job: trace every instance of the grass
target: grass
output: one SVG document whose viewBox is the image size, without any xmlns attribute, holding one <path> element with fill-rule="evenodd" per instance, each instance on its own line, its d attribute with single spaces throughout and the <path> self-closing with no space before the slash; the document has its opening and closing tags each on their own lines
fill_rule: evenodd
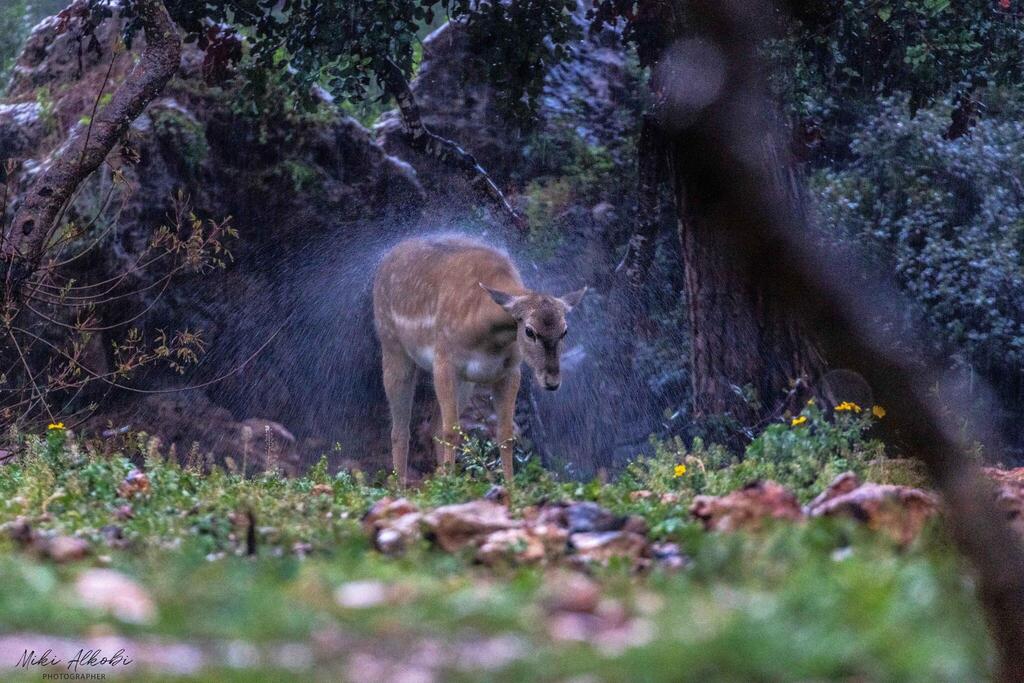
<svg viewBox="0 0 1024 683">
<path fill-rule="evenodd" d="M 613 565 L 595 572 L 608 625 L 577 640 L 562 640 L 550 596 L 565 579 L 565 570 L 538 567 L 489 569 L 421 544 L 399 558 L 387 558 L 372 550 L 358 520 L 373 501 L 396 490 L 370 484 L 359 474 L 330 474 L 324 462 L 296 480 L 269 474 L 246 478 L 217 469 L 206 474 L 163 459 L 143 437 L 123 454 L 104 454 L 55 429 L 44 437 L 24 437 L 19 459 L 0 468 L 0 524 L 26 517 L 38 532 L 79 536 L 89 541 L 94 552 L 85 560 L 60 565 L 37 557 L 5 537 L 0 542 L 0 634 L 34 634 L 41 647 L 53 639 L 118 635 L 129 639 L 128 650 L 159 640 L 163 649 L 181 645 L 202 655 L 202 666 L 186 675 L 195 680 L 391 680 L 402 672 L 425 672 L 435 680 L 764 681 L 848 680 L 957 681 L 989 678 L 991 651 L 970 582 L 940 530 L 934 526 L 904 551 L 850 522 L 830 520 L 775 526 L 760 535 L 706 533 L 689 520 L 686 509 L 693 495 L 726 489 L 738 478 L 769 466 L 791 484 L 817 480 L 802 469 L 786 469 L 770 457 L 733 462 L 713 449 L 682 451 L 678 443 L 661 444 L 656 457 L 636 463 L 614 483 L 562 482 L 530 462 L 519 468 L 513 507 L 559 498 L 595 500 L 617 512 L 644 514 L 656 536 L 677 541 L 694 562 L 685 572 L 633 576 L 626 566 Z M 96 564 L 113 568 L 142 584 L 157 608 L 151 623 L 127 623 L 85 607 L 74 597 L 74 580 Z M 485 493 L 494 477 L 484 443 L 469 444 L 461 472 L 433 476 L 410 495 L 421 507 L 466 500 Z M 862 438 L 870 423 L 829 423 L 814 415 L 801 438 L 816 439 L 823 462 L 867 469 L 877 446 Z M 365 579 L 387 587 L 387 600 L 365 608 L 346 607 L 336 599 L 337 589 Z M 117 490 L 127 473 L 138 465 L 149 475 L 149 491 L 125 499 Z M 681 500 L 667 505 L 656 495 L 636 500 L 635 490 L 675 491 Z M 131 680 L 174 680 L 172 673 L 135 671 Z M 249 513 L 256 526 L 256 556 L 246 556 Z M 4 671 L 4 680 L 39 680 L 39 671 Z M 109 546 L 110 525 L 119 526 L 127 547 Z M 687 474 L 676 478 L 676 465 L 686 462 Z M 847 429 L 848 441 L 826 432 Z"/>
</svg>

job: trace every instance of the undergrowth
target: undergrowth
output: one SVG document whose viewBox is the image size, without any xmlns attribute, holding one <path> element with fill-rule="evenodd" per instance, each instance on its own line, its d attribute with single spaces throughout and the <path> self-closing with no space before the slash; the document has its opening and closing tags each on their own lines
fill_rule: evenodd
<svg viewBox="0 0 1024 683">
<path fill-rule="evenodd" d="M 593 500 L 618 513 L 643 514 L 654 537 L 677 542 L 693 562 L 686 571 L 635 576 L 623 563 L 593 570 L 607 603 L 635 617 L 639 634 L 619 639 L 554 640 L 548 608 L 553 569 L 538 567 L 486 569 L 472 564 L 470 554 L 445 554 L 422 542 L 397 559 L 373 551 L 358 521 L 370 504 L 386 495 L 406 495 L 423 508 L 477 498 L 498 480 L 492 444 L 480 438 L 463 440 L 460 468 L 429 477 L 417 488 L 399 492 L 392 483 L 375 484 L 361 472 L 331 472 L 325 458 L 302 477 L 286 478 L 273 471 L 246 477 L 217 468 L 205 471 L 165 459 L 156 443 L 141 434 L 125 452 L 109 454 L 57 427 L 43 436 L 20 436 L 21 452 L 0 469 L 0 524 L 9 529 L 20 517 L 41 535 L 70 535 L 87 540 L 93 552 L 82 561 L 56 565 L 0 535 L 0 633 L 39 633 L 65 637 L 101 633 L 193 643 L 249 643 L 266 652 L 282 644 L 315 642 L 342 633 L 347 645 L 341 654 L 282 665 L 264 658 L 234 665 L 267 679 L 286 675 L 356 680 L 349 663 L 360 652 L 395 658 L 431 641 L 456 649 L 490 638 L 520 643 L 516 655 L 488 670 L 466 670 L 449 661 L 437 673 L 443 680 L 566 680 L 580 675 L 606 681 L 847 680 L 977 680 L 988 676 L 990 651 L 972 589 L 940 529 L 932 527 L 907 550 L 850 522 L 822 520 L 771 527 L 760 535 L 706 533 L 690 520 L 687 510 L 694 495 L 724 493 L 757 477 L 773 477 L 807 500 L 833 472 L 851 469 L 865 475 L 898 471 L 891 462 L 879 469 L 882 447 L 867 437 L 873 418 L 855 411 L 829 417 L 812 405 L 796 418 L 767 427 L 740 460 L 714 445 L 659 442 L 652 457 L 636 461 L 615 481 L 563 482 L 523 455 L 511 501 L 516 510 L 546 500 Z M 82 605 L 74 596 L 75 577 L 95 565 L 111 567 L 136 580 L 152 596 L 157 616 L 147 623 L 128 623 Z M 347 607 L 335 597 L 340 587 L 367 580 L 384 583 L 395 597 L 364 608 Z M 133 491 L 123 483 L 133 468 L 146 472 L 149 487 Z M 211 668 L 195 678 L 232 681 L 239 670 Z"/>
</svg>

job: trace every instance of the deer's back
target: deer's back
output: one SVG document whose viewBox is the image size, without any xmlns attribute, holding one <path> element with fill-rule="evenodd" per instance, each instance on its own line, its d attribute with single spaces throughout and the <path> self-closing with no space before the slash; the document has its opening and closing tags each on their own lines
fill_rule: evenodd
<svg viewBox="0 0 1024 683">
<path fill-rule="evenodd" d="M 503 343 L 510 325 L 514 333 L 514 322 L 479 285 L 480 283 L 512 293 L 522 293 L 524 289 L 518 272 L 507 255 L 479 241 L 457 236 L 409 239 L 398 244 L 385 255 L 375 275 L 373 292 L 375 323 L 382 345 L 400 345 L 421 367 L 429 367 L 439 345 L 445 345 L 445 350 L 456 355 L 474 354 L 496 343 L 495 332 L 501 331 Z"/>
</svg>

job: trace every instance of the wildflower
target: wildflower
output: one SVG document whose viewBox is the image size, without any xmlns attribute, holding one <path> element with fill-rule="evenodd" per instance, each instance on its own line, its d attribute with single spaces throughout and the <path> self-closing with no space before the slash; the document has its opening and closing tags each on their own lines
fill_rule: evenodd
<svg viewBox="0 0 1024 683">
<path fill-rule="evenodd" d="M 858 404 L 848 401 L 844 401 L 835 407 L 835 411 L 852 411 L 858 413 L 862 411 L 862 408 Z"/>
<path fill-rule="evenodd" d="M 882 406 L 878 405 L 874 405 L 871 410 L 872 414 L 879 419 L 883 418 L 886 414 L 886 410 Z"/>
<path fill-rule="evenodd" d="M 63 422 L 58 422 L 56 423 L 50 423 L 47 428 L 49 430 L 62 430 L 66 427 Z"/>
<path fill-rule="evenodd" d="M 816 404 L 815 403 L 815 399 L 812 397 L 807 400 L 807 404 L 808 406 Z"/>
<path fill-rule="evenodd" d="M 677 478 L 682 477 L 686 473 L 687 469 L 684 464 L 677 464 L 674 469 L 674 477 Z"/>
<path fill-rule="evenodd" d="M 795 427 L 804 423 L 807 421 L 807 416 L 803 415 L 799 415 L 801 416 L 796 417 L 791 420 L 791 426 Z"/>
</svg>

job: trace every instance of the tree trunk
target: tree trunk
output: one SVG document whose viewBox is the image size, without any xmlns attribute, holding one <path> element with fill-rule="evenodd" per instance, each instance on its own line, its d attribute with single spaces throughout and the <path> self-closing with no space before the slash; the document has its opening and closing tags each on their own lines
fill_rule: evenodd
<svg viewBox="0 0 1024 683">
<path fill-rule="evenodd" d="M 674 183 L 691 337 L 691 369 L 694 417 L 724 416 L 745 431 L 779 415 L 786 409 L 796 409 L 823 368 L 821 357 L 808 337 L 785 311 L 778 310 L 736 261 L 729 242 L 717 230 L 695 193 L 687 193 L 685 179 L 679 176 L 676 160 L 684 157 L 685 150 L 676 150 L 669 162 Z"/>
</svg>

